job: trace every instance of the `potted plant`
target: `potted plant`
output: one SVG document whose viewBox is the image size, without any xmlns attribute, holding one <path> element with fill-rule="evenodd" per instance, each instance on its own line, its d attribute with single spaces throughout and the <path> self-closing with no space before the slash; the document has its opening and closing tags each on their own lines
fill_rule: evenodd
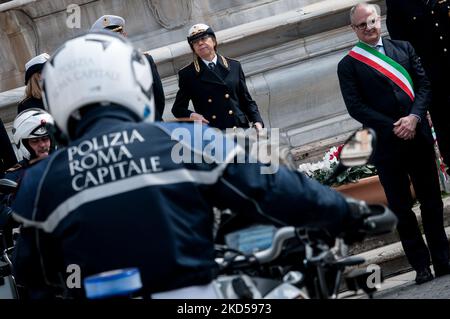
<svg viewBox="0 0 450 319">
<path fill-rule="evenodd" d="M 348 169 L 337 177 L 331 186 L 343 194 L 372 203 L 387 204 L 387 200 L 382 186 L 379 180 L 375 166 L 368 164 L 367 165 L 352 167 Z M 326 152 L 322 160 L 314 163 L 309 163 L 301 164 L 298 169 L 299 171 L 320 182 L 324 183 L 334 170 L 338 164 L 338 157 L 343 144 L 337 147 L 333 147 Z"/>
</svg>

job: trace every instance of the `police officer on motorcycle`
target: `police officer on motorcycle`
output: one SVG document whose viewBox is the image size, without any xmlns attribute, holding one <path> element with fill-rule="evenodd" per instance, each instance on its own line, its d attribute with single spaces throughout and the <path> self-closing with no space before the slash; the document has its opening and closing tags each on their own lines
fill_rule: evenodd
<svg viewBox="0 0 450 319">
<path fill-rule="evenodd" d="M 12 167 L 7 170 L 4 178 L 19 183 L 23 175 L 25 170 L 47 156 L 54 146 L 47 130 L 46 124 L 53 124 L 53 118 L 46 111 L 36 108 L 30 108 L 17 115 L 13 123 L 13 140 L 23 159 Z M 11 211 L 10 205 L 14 194 L 4 194 L 0 196 L 0 230 L 8 222 Z"/>
<path fill-rule="evenodd" d="M 83 289 L 67 283 L 73 269 L 79 269 L 82 278 L 105 271 L 130 267 L 139 267 L 145 293 L 154 297 L 161 293 L 183 291 L 185 298 L 214 296 L 211 284 L 217 273 L 217 265 L 214 260 L 213 221 L 212 206 L 237 210 L 258 222 L 286 225 L 321 227 L 333 236 L 356 228 L 362 217 L 341 195 L 301 174 L 282 167 L 272 174 L 261 174 L 264 165 L 247 159 L 239 145 L 219 148 L 204 136 L 214 134 L 216 143 L 229 142 L 221 132 L 205 125 L 186 123 L 153 123 L 154 109 L 152 78 L 148 61 L 124 37 L 99 32 L 80 36 L 66 42 L 47 63 L 42 75 L 46 109 L 52 114 L 58 128 L 71 140 L 67 146 L 28 170 L 17 195 L 14 207 L 14 217 L 23 224 L 14 260 L 16 281 L 34 292 L 48 286 L 61 288 L 72 297 L 84 297 Z M 37 293 L 33 297 L 49 296 Z M 240 157 L 246 163 L 237 163 Z"/>
</svg>

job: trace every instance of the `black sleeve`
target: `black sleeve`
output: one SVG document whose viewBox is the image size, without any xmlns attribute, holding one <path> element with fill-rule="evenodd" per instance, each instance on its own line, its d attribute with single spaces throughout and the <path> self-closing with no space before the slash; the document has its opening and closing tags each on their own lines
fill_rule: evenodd
<svg viewBox="0 0 450 319">
<path fill-rule="evenodd" d="M 157 69 L 157 67 L 153 59 L 150 55 L 146 54 L 147 60 L 149 61 L 151 68 L 153 80 L 153 90 L 155 102 L 155 121 L 162 121 L 162 117 L 164 113 L 165 101 L 165 96 L 161 79 Z"/>
<path fill-rule="evenodd" d="M 338 64 L 338 74 L 341 91 L 345 104 L 350 115 L 355 119 L 364 125 L 372 128 L 376 130 L 387 131 L 392 132 L 394 120 L 387 116 L 373 109 L 364 102 L 359 91 L 360 91 L 351 64 L 343 60 Z"/>
<path fill-rule="evenodd" d="M 330 188 L 322 185 L 316 181 L 298 172 L 294 172 L 283 166 L 279 167 L 278 171 L 268 174 L 262 174 L 263 164 L 248 164 L 230 163 L 222 176 L 213 187 L 210 194 L 206 197 L 213 201 L 213 205 L 219 208 L 228 208 L 246 216 L 255 222 L 269 223 L 279 226 L 290 225 L 300 227 L 306 227 L 324 230 L 329 234 L 334 237 L 345 231 L 349 214 L 349 208 L 343 196 Z"/>
<path fill-rule="evenodd" d="M 189 118 L 192 112 L 188 109 L 191 98 L 190 90 L 188 87 L 188 81 L 186 77 L 180 72 L 178 73 L 179 79 L 179 89 L 176 96 L 172 109 L 173 115 L 177 118 L 181 118 L 185 117 Z"/>
<path fill-rule="evenodd" d="M 420 115 L 422 121 L 426 121 L 426 114 L 428 106 L 431 101 L 431 85 L 421 64 L 420 59 L 415 52 L 414 48 L 412 46 L 409 42 L 405 42 L 407 46 L 411 64 L 412 68 L 411 76 L 414 84 L 415 98 L 411 111 L 412 114 Z"/>
<path fill-rule="evenodd" d="M 238 64 L 239 68 L 239 106 L 246 116 L 247 116 L 248 120 L 254 123 L 259 122 L 264 125 L 262 118 L 260 115 L 257 104 L 252 98 L 248 90 L 244 73 L 241 64 Z"/>
</svg>

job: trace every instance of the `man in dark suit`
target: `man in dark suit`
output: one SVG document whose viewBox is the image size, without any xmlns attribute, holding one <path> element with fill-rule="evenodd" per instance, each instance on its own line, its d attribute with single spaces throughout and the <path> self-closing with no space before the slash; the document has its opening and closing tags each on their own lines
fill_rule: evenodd
<svg viewBox="0 0 450 319">
<path fill-rule="evenodd" d="M 450 87 L 448 83 L 448 77 L 450 74 L 450 0 L 386 0 L 387 10 L 387 18 L 386 22 L 388 30 L 392 39 L 409 41 L 413 46 L 417 53 L 421 58 L 421 62 L 431 83 L 432 91 L 432 101 L 429 107 L 430 113 L 436 133 L 441 154 L 447 166 L 450 167 L 450 126 L 448 122 L 450 118 Z"/>
<path fill-rule="evenodd" d="M 165 102 L 165 97 L 162 82 L 155 63 L 151 55 L 145 52 L 144 55 L 147 59 L 150 65 L 152 73 L 153 81 L 153 90 L 155 106 L 155 121 L 163 121 L 162 116 L 164 112 Z M 97 20 L 91 27 L 90 31 L 109 30 L 113 32 L 118 33 L 125 37 L 128 37 L 128 34 L 125 30 L 125 19 L 119 16 L 111 15 L 104 15 Z"/>
<path fill-rule="evenodd" d="M 217 43 L 215 34 L 211 28 L 204 24 L 195 24 L 189 31 L 188 41 L 194 53 L 194 61 L 179 71 L 179 89 L 172 110 L 175 117 L 180 118 L 189 118 L 201 121 L 222 130 L 237 127 L 248 128 L 251 121 L 257 130 L 262 130 L 263 122 L 256 104 L 249 93 L 241 65 L 238 61 L 223 57 L 217 53 Z M 195 112 L 188 110 L 189 102 L 192 101 Z"/>
<path fill-rule="evenodd" d="M 436 277 L 450 273 L 448 242 L 443 224 L 443 209 L 431 131 L 426 118 L 426 109 L 431 97 L 429 81 L 411 44 L 407 42 L 381 39 L 380 11 L 378 6 L 364 3 L 352 7 L 351 14 L 352 27 L 360 41 L 338 64 L 338 73 L 342 94 L 350 115 L 365 126 L 375 129 L 378 137 L 378 147 L 374 156 L 374 160 L 391 209 L 395 212 L 399 220 L 397 227 L 404 250 L 410 263 L 417 273 L 416 282 L 419 284 L 433 279 L 430 269 L 430 253 Z M 429 249 L 424 242 L 414 213 L 412 209 L 413 201 L 410 190 L 410 179 L 413 185 L 421 207 L 422 222 Z"/>
</svg>

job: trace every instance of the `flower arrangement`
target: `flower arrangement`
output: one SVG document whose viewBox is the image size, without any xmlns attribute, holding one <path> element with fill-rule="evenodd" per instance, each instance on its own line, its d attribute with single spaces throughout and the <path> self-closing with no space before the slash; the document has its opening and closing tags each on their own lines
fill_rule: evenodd
<svg viewBox="0 0 450 319">
<path fill-rule="evenodd" d="M 339 155 L 343 145 L 339 145 L 331 148 L 326 152 L 322 160 L 314 163 L 306 163 L 299 166 L 298 170 L 310 177 L 315 179 L 321 183 L 324 183 L 331 175 L 339 163 Z M 345 184 L 357 182 L 359 179 L 372 176 L 377 175 L 376 168 L 372 165 L 368 164 L 366 165 L 353 167 L 349 168 L 344 172 L 336 177 L 332 186 L 337 186 Z"/>
</svg>

